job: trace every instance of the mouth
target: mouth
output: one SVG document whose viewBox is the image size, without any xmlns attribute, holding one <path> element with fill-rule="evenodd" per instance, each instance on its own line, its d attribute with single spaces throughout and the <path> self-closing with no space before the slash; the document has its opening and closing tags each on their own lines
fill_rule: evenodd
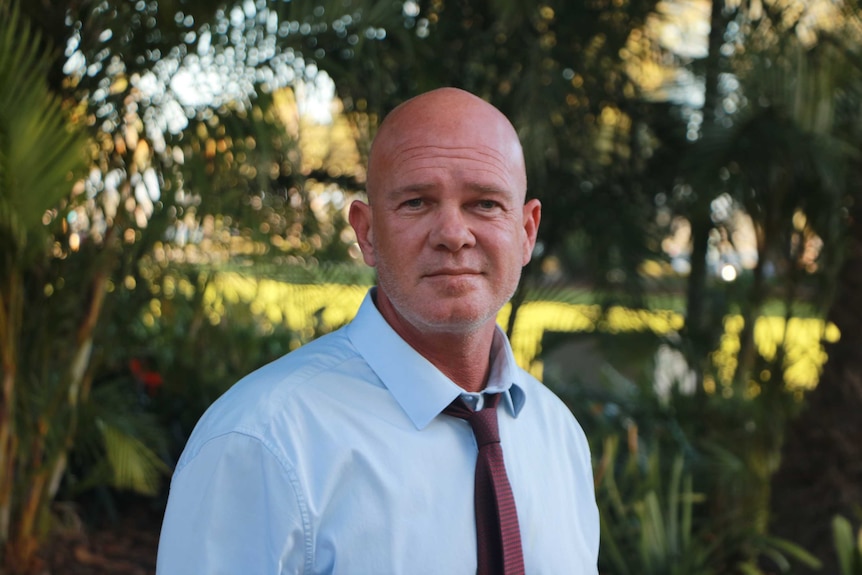
<svg viewBox="0 0 862 575">
<path fill-rule="evenodd" d="M 425 277 L 450 277 L 468 275 L 481 275 L 481 272 L 476 270 L 464 268 L 453 268 L 451 269 L 444 269 L 438 270 L 425 274 Z"/>
</svg>

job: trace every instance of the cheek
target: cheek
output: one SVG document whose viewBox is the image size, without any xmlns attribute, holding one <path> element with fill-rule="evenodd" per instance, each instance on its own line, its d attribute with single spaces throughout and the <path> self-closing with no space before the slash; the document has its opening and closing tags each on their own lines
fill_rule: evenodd
<svg viewBox="0 0 862 575">
<path fill-rule="evenodd" d="M 503 229 L 496 229 L 493 234 L 487 235 L 484 242 L 489 252 L 494 254 L 494 257 L 500 261 L 505 261 L 509 266 L 521 268 L 528 263 L 531 257 L 531 247 L 526 232 L 521 228 L 514 228 L 510 226 Z"/>
<path fill-rule="evenodd" d="M 407 222 L 389 226 L 378 236 L 381 241 L 385 241 L 386 249 L 390 255 L 397 257 L 409 257 L 408 252 L 415 250 L 422 245 L 424 234 L 426 227 L 424 223 L 419 221 Z"/>
</svg>

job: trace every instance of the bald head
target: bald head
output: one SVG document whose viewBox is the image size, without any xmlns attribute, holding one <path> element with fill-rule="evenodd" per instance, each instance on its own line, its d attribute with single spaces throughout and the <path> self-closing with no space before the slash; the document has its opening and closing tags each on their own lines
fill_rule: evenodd
<svg viewBox="0 0 862 575">
<path fill-rule="evenodd" d="M 451 356 L 452 348 L 463 348 L 469 338 L 486 358 L 496 329 L 495 316 L 515 291 L 524 265 L 531 259 L 542 208 L 537 198 L 525 202 L 526 182 L 523 153 L 514 127 L 500 111 L 479 98 L 461 90 L 446 88 L 423 94 L 400 105 L 383 122 L 372 147 L 367 182 L 369 202 L 356 201 L 351 204 L 349 218 L 366 263 L 377 270 L 376 306 L 399 335 L 428 358 Z M 469 382 L 458 383 L 466 389 L 479 390 L 486 374 L 485 366 L 471 362 Z M 447 375 L 454 376 L 445 365 L 436 363 Z"/>
<path fill-rule="evenodd" d="M 396 107 L 383 121 L 373 142 L 368 165 L 367 184 L 369 200 L 373 201 L 389 171 L 397 168 L 400 159 L 412 149 L 423 148 L 439 148 L 442 153 L 456 153 L 460 150 L 479 150 L 481 154 L 486 154 L 491 162 L 504 165 L 523 199 L 526 192 L 526 177 L 523 153 L 516 131 L 506 116 L 490 104 L 469 92 L 455 88 L 441 88 L 417 96 Z"/>
</svg>

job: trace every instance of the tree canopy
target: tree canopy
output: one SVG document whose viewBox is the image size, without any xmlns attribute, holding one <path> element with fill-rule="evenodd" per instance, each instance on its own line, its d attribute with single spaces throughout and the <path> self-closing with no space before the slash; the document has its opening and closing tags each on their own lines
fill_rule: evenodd
<svg viewBox="0 0 862 575">
<path fill-rule="evenodd" d="M 7 542 L 6 564 L 22 572 L 32 567 L 39 523 L 69 472 L 69 455 L 88 436 L 115 485 L 153 492 L 165 467 L 163 441 L 144 412 L 129 427 L 97 410 L 100 401 L 137 405 L 97 389 L 140 350 L 112 350 L 110 342 L 138 339 L 129 320 L 154 304 L 153 292 L 180 272 L 197 306 L 218 266 L 315 269 L 359 259 L 344 213 L 352 198 L 364 192 L 364 160 L 380 118 L 408 97 L 439 86 L 458 86 L 489 100 L 513 121 L 525 148 L 530 193 L 545 206 L 537 251 L 513 303 L 510 330 L 529 291 L 561 299 L 588 288 L 600 303 L 647 307 L 668 295 L 686 318 L 684 330 L 666 342 L 681 353 L 697 381 L 696 402 L 728 430 L 742 420 L 757 430 L 744 437 L 762 449 L 734 455 L 770 454 L 744 494 L 711 484 L 713 500 L 757 501 L 753 515 L 766 513 L 763 494 L 775 472 L 786 425 L 798 412 L 798 393 L 784 385 L 788 339 L 767 359 L 754 345 L 756 319 L 777 301 L 786 322 L 803 315 L 824 316 L 840 328 L 841 338 L 828 349 L 830 364 L 784 449 L 786 468 L 803 477 L 805 446 L 837 403 L 853 409 L 862 399 L 854 384 L 862 370 L 853 348 L 859 330 L 859 193 L 855 178 L 860 150 L 860 18 L 855 2 L 679 2 L 675 1 L 365 0 L 211 3 L 195 0 L 88 1 L 46 5 L 0 0 L 0 257 L 3 267 L 0 315 L 3 388 L 0 442 L 0 538 Z M 860 501 L 845 487 L 859 481 L 859 469 L 839 466 L 840 481 L 821 491 L 840 494 L 820 514 L 804 520 L 822 526 Z M 716 367 L 717 350 L 730 312 L 742 316 L 738 348 L 730 370 Z M 827 425 L 816 450 L 827 457 L 859 429 Z M 765 409 L 743 409 L 737 420 L 712 403 L 717 398 L 760 397 Z M 303 111 L 332 80 L 327 121 L 313 122 Z M 801 528 L 784 534 L 825 556 L 830 542 Z M 173 311 L 194 334 L 203 333 L 203 315 Z M 723 558 L 727 565 L 755 565 L 757 550 Z M 717 437 L 693 423 L 687 432 L 707 437 L 698 450 Z M 780 484 L 776 484 L 773 508 L 782 509 Z M 859 459 L 843 447 L 841 460 Z M 805 481 L 792 496 L 803 499 Z M 756 521 L 761 536 L 769 522 Z"/>
</svg>

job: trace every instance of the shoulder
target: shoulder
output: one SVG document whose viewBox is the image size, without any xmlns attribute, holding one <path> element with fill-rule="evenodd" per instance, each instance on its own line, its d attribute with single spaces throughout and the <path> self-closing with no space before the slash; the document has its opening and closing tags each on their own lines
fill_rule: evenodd
<svg viewBox="0 0 862 575">
<path fill-rule="evenodd" d="M 214 440 L 229 435 L 241 435 L 258 442 L 275 455 L 279 455 L 278 443 L 293 426 L 293 422 L 313 414 L 311 407 L 326 402 L 320 398 L 338 396 L 338 386 L 373 381 L 374 377 L 363 358 L 355 349 L 342 329 L 322 337 L 289 353 L 242 378 L 208 408 L 198 422 L 177 465 L 178 470 L 198 454 L 205 445 Z"/>
<path fill-rule="evenodd" d="M 523 407 L 517 418 L 520 427 L 520 433 L 534 446 L 538 445 L 543 448 L 537 451 L 553 454 L 557 465 L 562 464 L 564 469 L 560 471 L 561 476 L 574 473 L 578 480 L 578 485 L 592 485 L 592 459 L 588 437 L 568 406 L 550 389 L 534 377 L 525 372 L 521 373 L 526 398 Z"/>
</svg>

